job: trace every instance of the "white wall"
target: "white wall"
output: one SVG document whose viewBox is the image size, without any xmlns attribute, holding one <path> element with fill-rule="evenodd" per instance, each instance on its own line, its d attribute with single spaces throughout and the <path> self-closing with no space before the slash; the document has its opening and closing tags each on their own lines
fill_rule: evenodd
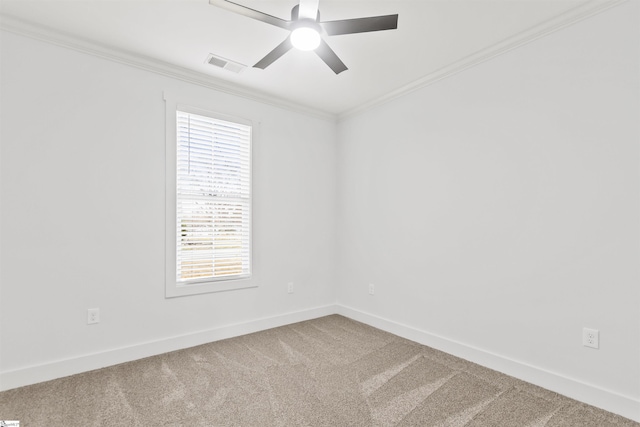
<svg viewBox="0 0 640 427">
<path fill-rule="evenodd" d="M 0 371 L 1 389 L 258 329 L 338 310 L 376 323 L 406 326 L 454 349 L 468 348 L 482 354 L 561 377 L 637 402 L 640 396 L 639 183 L 638 4 L 635 0 L 409 95 L 335 124 L 8 33 L 2 33 L 0 160 Z M 224 114 L 244 117 L 259 123 L 254 148 L 254 281 L 259 288 L 171 299 L 164 299 L 164 94 L 165 90 L 182 98 L 192 98 Z M 590 350 L 580 346 L 583 325 L 601 330 L 601 350 Z M 100 307 L 102 323 L 86 326 L 86 308 Z M 286 295 L 288 281 L 296 282 L 296 293 Z M 367 283 L 376 284 L 376 295 L 367 295 Z"/>
<path fill-rule="evenodd" d="M 424 332 L 423 336 L 477 350 L 495 360 L 508 360 L 598 388 L 637 402 L 640 398 L 639 151 L 639 59 L 638 2 L 627 3 L 379 107 L 341 121 L 338 131 L 339 232 L 338 303 L 367 320 L 383 319 L 393 324 Z M 600 329 L 601 349 L 595 350 L 582 347 L 582 326 Z M 368 283 L 375 284 L 375 296 L 367 295 Z"/>
<path fill-rule="evenodd" d="M 215 333 L 202 334 L 190 340 L 174 340 L 179 337 L 239 323 L 254 322 L 252 328 L 260 328 L 260 319 L 277 317 L 284 323 L 298 318 L 286 315 L 334 303 L 334 279 L 336 147 L 335 122 L 295 113 L 12 34 L 2 33 L 1 227 L 2 231 L 0 320 L 2 325 L 1 371 L 7 388 L 23 381 L 30 368 L 40 364 L 54 371 L 51 376 L 74 372 L 73 362 L 89 368 L 131 357 L 138 357 L 216 337 Z M 169 299 L 165 299 L 164 278 L 165 105 L 162 97 L 165 89 L 177 97 L 200 100 L 196 106 L 213 108 L 220 113 L 252 119 L 257 130 L 253 148 L 254 266 L 253 281 L 259 288 Z M 101 323 L 87 326 L 85 311 L 93 306 L 101 309 Z M 88 356 L 134 346 L 129 350 L 87 361 Z M 295 282 L 295 294 L 287 295 L 286 286 L 289 281 Z M 134 347 L 159 341 L 140 350 Z M 60 361 L 71 361 L 63 366 L 55 365 Z"/>
</svg>

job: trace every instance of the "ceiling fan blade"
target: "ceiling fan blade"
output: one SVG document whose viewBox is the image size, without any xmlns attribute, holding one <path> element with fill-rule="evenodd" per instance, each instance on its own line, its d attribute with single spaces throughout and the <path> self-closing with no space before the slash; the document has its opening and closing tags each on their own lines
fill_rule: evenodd
<svg viewBox="0 0 640 427">
<path fill-rule="evenodd" d="M 291 43 L 289 36 L 284 41 L 270 52 L 263 58 L 257 63 L 252 67 L 257 68 L 264 69 L 270 65 L 294 47 Z"/>
<path fill-rule="evenodd" d="M 298 19 L 310 19 L 316 21 L 318 14 L 318 8 L 319 0 L 300 0 L 298 14 Z"/>
<path fill-rule="evenodd" d="M 329 36 L 348 34 L 386 30 L 397 29 L 398 14 L 393 15 L 389 15 L 351 19 L 332 21 L 321 22 L 320 24 Z"/>
<path fill-rule="evenodd" d="M 346 66 L 324 40 L 322 40 L 319 46 L 315 51 L 322 60 L 337 74 L 348 69 Z"/>
<path fill-rule="evenodd" d="M 209 0 L 210 4 L 245 16 L 254 19 L 285 29 L 289 30 L 291 25 L 291 21 L 284 20 L 264 13 L 241 5 L 227 0 Z"/>
</svg>

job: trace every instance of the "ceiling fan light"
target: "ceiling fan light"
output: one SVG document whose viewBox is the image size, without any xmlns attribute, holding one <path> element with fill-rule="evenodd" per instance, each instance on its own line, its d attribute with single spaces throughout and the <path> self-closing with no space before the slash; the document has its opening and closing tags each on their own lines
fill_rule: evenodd
<svg viewBox="0 0 640 427">
<path fill-rule="evenodd" d="M 315 50 L 320 44 L 321 40 L 320 34 L 315 29 L 307 27 L 299 27 L 292 31 L 291 36 L 291 42 L 295 48 L 305 51 Z"/>
</svg>

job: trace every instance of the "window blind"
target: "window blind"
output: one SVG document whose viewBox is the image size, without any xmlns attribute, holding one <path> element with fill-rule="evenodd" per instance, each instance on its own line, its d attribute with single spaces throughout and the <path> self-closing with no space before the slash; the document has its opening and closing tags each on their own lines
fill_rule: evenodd
<svg viewBox="0 0 640 427">
<path fill-rule="evenodd" d="M 177 111 L 176 230 L 177 234 L 176 269 L 178 283 L 188 284 L 206 281 L 249 277 L 251 272 L 250 228 L 251 222 L 251 179 L 250 174 L 251 126 L 220 120 L 214 118 L 181 111 Z"/>
</svg>

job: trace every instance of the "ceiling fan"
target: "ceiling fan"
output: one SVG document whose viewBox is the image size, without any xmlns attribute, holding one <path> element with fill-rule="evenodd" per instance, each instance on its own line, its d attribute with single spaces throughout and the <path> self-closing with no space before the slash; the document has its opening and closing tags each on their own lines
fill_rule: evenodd
<svg viewBox="0 0 640 427">
<path fill-rule="evenodd" d="M 291 31 L 290 35 L 280 44 L 254 65 L 254 67 L 264 69 L 286 53 L 294 47 L 303 50 L 314 50 L 319 57 L 337 74 L 347 70 L 346 66 L 322 38 L 321 33 L 329 36 L 397 29 L 398 14 L 321 22 L 318 7 L 319 0 L 300 0 L 299 4 L 293 7 L 290 20 L 281 19 L 227 0 L 209 0 L 209 4 Z"/>
</svg>

